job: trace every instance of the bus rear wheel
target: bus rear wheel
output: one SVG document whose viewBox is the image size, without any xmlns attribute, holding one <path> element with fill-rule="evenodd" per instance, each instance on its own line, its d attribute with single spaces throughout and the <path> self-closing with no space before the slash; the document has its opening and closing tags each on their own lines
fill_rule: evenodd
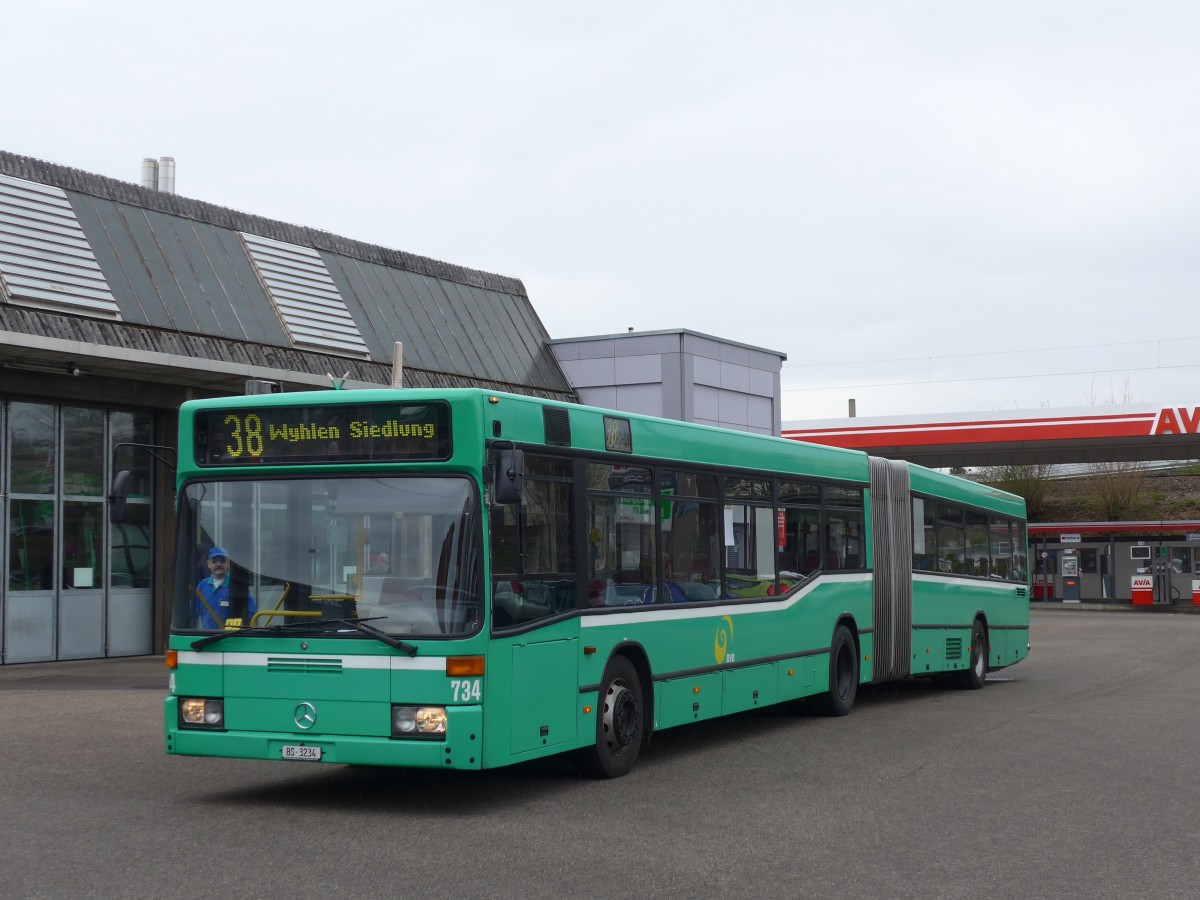
<svg viewBox="0 0 1200 900">
<path fill-rule="evenodd" d="M 577 751 L 576 761 L 583 774 L 599 778 L 615 778 L 628 774 L 636 763 L 645 732 L 645 709 L 641 681 L 635 668 L 628 658 L 617 656 L 609 662 L 602 681 L 597 707 L 597 730 L 595 746 Z"/>
<path fill-rule="evenodd" d="M 986 634 L 982 623 L 977 620 L 973 624 L 970 647 L 969 668 L 958 674 L 957 686 L 965 689 L 976 690 L 980 689 L 984 686 L 988 667 Z"/>
<path fill-rule="evenodd" d="M 845 716 L 850 712 L 856 698 L 859 676 L 857 649 L 851 631 L 844 625 L 839 625 L 835 631 L 830 650 L 829 692 L 820 698 L 818 708 L 825 716 Z"/>
</svg>

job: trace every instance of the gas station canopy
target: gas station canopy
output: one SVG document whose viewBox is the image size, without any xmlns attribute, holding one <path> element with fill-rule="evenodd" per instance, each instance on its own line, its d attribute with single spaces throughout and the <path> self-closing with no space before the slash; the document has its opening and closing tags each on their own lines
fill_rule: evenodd
<svg viewBox="0 0 1200 900">
<path fill-rule="evenodd" d="M 1200 407 L 1141 405 L 1117 405 L 1092 408 L 949 414 L 921 417 L 876 417 L 782 423 L 783 438 L 863 450 L 877 456 L 902 459 L 932 467 L 1047 464 L 1190 459 L 1200 458 Z"/>
</svg>

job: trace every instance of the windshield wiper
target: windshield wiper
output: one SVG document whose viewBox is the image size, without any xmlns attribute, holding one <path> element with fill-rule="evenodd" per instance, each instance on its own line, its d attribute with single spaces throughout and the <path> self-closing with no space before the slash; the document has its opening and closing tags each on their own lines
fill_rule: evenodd
<svg viewBox="0 0 1200 900">
<path fill-rule="evenodd" d="M 204 647 L 234 636 L 257 636 L 277 634 L 284 631 L 296 630 L 306 626 L 311 627 L 314 621 L 306 619 L 294 622 L 282 623 L 278 625 L 244 628 L 222 632 L 204 637 L 192 642 L 192 650 L 199 650 Z"/>
<path fill-rule="evenodd" d="M 412 656 L 417 654 L 419 648 L 365 623 L 371 620 L 385 617 L 358 618 L 354 617 L 332 619 L 307 619 L 278 625 L 249 628 L 223 632 L 198 639 L 190 644 L 193 650 L 200 650 L 207 646 L 231 637 L 240 636 L 263 636 L 276 635 L 286 631 L 298 631 L 308 629 L 315 629 L 331 624 L 347 625 L 358 631 L 376 638 L 393 647 L 402 650 Z"/>
<path fill-rule="evenodd" d="M 353 617 L 337 619 L 325 619 L 317 620 L 318 623 L 325 624 L 329 623 L 346 624 L 363 633 L 374 637 L 395 648 L 403 650 L 411 656 L 417 655 L 418 649 L 415 645 L 410 644 L 393 636 L 382 630 L 365 623 L 371 620 L 385 618 L 384 616 L 375 616 L 377 617 L 361 618 Z"/>
</svg>

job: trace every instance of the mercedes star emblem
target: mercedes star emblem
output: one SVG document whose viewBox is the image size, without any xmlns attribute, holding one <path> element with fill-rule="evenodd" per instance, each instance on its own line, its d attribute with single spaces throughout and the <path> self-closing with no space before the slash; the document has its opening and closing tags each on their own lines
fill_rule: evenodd
<svg viewBox="0 0 1200 900">
<path fill-rule="evenodd" d="M 294 721 L 297 727 L 303 730 L 311 729 L 315 725 L 317 718 L 317 713 L 315 707 L 310 702 L 303 702 L 297 706 L 294 712 Z"/>
</svg>

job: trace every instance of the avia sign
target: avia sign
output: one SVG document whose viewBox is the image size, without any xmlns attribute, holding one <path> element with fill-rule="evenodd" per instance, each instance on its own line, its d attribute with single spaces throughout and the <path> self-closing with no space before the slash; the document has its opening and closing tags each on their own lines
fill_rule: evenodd
<svg viewBox="0 0 1200 900">
<path fill-rule="evenodd" d="M 1152 431 L 1152 435 L 1172 435 L 1197 434 L 1200 430 L 1200 407 L 1190 408 L 1183 407 L 1179 408 L 1164 408 L 1158 413 Z"/>
</svg>

